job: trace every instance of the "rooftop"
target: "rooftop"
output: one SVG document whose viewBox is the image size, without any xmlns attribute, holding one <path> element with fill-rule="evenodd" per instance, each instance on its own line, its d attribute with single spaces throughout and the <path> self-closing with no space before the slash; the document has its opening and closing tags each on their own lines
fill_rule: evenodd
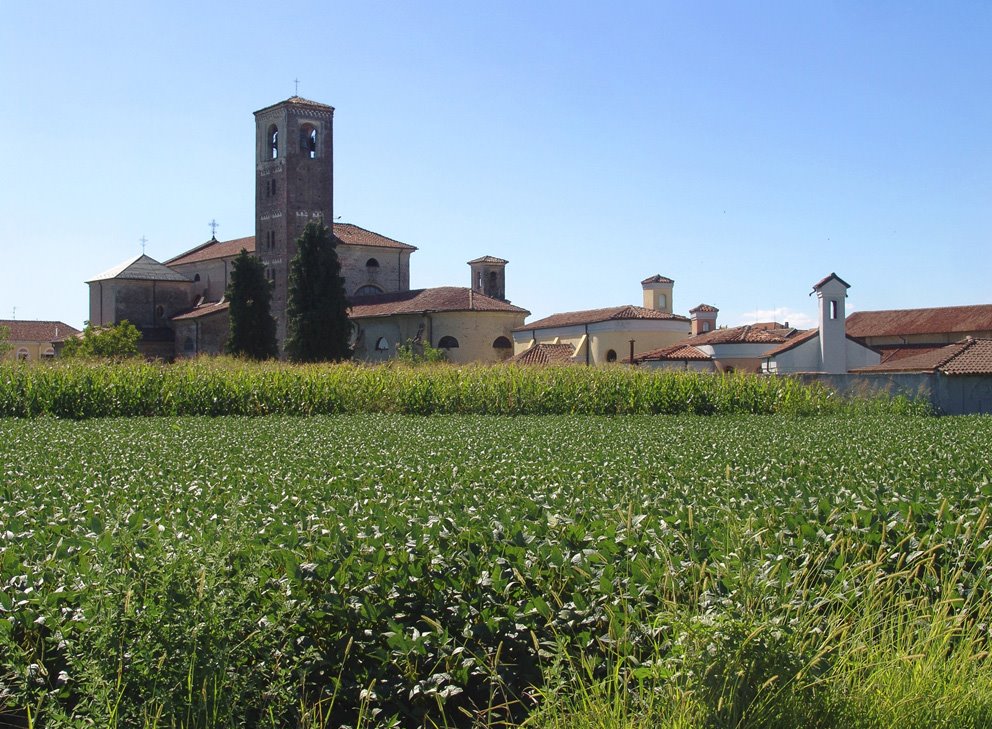
<svg viewBox="0 0 992 729">
<path fill-rule="evenodd" d="M 563 327 L 595 323 L 613 320 L 667 320 L 689 322 L 688 318 L 683 316 L 638 306 L 627 305 L 597 309 L 558 313 L 515 329 L 515 331 L 529 331 L 539 329 Z"/>
<path fill-rule="evenodd" d="M 528 311 L 504 301 L 480 294 L 464 287 L 438 287 L 425 289 L 352 297 L 349 316 L 353 318 L 380 317 L 398 314 L 420 314 L 425 312 L 466 311 L 512 312 L 527 315 Z"/>
<path fill-rule="evenodd" d="M 667 347 L 653 350 L 636 355 L 633 360 L 635 364 L 647 361 L 709 361 L 713 358 L 693 346 L 684 343 L 680 343 Z"/>
<path fill-rule="evenodd" d="M 656 283 L 674 284 L 676 282 L 672 279 L 658 274 L 645 279 L 641 283 L 642 285 Z"/>
<path fill-rule="evenodd" d="M 230 302 L 225 300 L 217 302 L 202 303 L 187 311 L 172 317 L 172 321 L 179 321 L 196 319 L 229 310 Z"/>
<path fill-rule="evenodd" d="M 18 320 L 0 320 L 0 327 L 6 327 L 9 333 L 9 342 L 23 341 L 32 342 L 54 342 L 80 334 L 79 330 L 60 321 Z"/>
<path fill-rule="evenodd" d="M 254 236 L 249 236 L 226 241 L 218 241 L 215 237 L 200 245 L 165 262 L 168 266 L 185 264 L 203 261 L 237 256 L 242 249 L 252 254 L 255 249 L 255 241 Z"/>
<path fill-rule="evenodd" d="M 134 258 L 129 259 L 87 281 L 89 283 L 106 280 L 138 280 L 184 282 L 190 282 L 189 278 L 173 270 L 144 254 L 142 254 Z"/>
<path fill-rule="evenodd" d="M 979 339 L 967 337 L 959 342 L 911 356 L 890 360 L 874 366 L 852 370 L 856 373 L 934 372 L 939 371 L 948 376 L 985 375 L 992 375 L 992 339 Z"/>
<path fill-rule="evenodd" d="M 727 328 L 716 329 L 693 337 L 681 343 L 695 346 L 733 343 L 750 344 L 780 344 L 797 334 L 797 329 L 786 327 L 776 322 L 766 322 Z"/>
<path fill-rule="evenodd" d="M 180 265 L 236 256 L 242 248 L 253 254 L 255 250 L 255 240 L 254 235 L 220 242 L 214 238 L 166 261 L 165 265 Z M 348 223 L 334 223 L 332 232 L 341 244 L 415 251 L 416 247 Z"/>
<path fill-rule="evenodd" d="M 574 348 L 571 344 L 563 343 L 538 343 L 508 360 L 508 362 L 516 364 L 541 365 L 570 364 L 574 355 Z"/>
<path fill-rule="evenodd" d="M 286 104 L 294 106 L 310 108 L 316 110 L 327 112 L 333 112 L 334 108 L 328 105 L 317 102 L 295 95 L 283 101 L 273 104 L 256 111 L 255 114 L 261 113 L 273 108 Z"/>
<path fill-rule="evenodd" d="M 929 308 L 854 312 L 846 318 L 846 331 L 851 337 L 895 336 L 917 334 L 925 334 L 987 332 L 992 331 L 992 305 L 957 306 Z"/>
</svg>

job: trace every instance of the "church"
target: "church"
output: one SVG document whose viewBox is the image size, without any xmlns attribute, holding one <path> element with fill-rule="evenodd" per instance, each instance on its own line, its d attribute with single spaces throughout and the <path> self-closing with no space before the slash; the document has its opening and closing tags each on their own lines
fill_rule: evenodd
<svg viewBox="0 0 992 729">
<path fill-rule="evenodd" d="M 485 255 L 468 261 L 469 285 L 410 290 L 410 257 L 418 248 L 351 224 L 333 222 L 333 107 L 295 96 L 255 112 L 255 236 L 223 241 L 213 238 L 162 263 L 142 253 L 86 281 L 89 287 L 89 323 L 98 327 L 129 320 L 143 333 L 140 348 L 145 356 L 169 360 L 223 352 L 229 329 L 229 304 L 225 299 L 232 263 L 243 248 L 261 260 L 272 289 L 272 310 L 281 350 L 285 337 L 290 262 L 295 255 L 296 241 L 309 221 L 324 221 L 333 231 L 353 325 L 354 358 L 368 362 L 389 359 L 407 342 L 445 349 L 449 362 L 499 362 L 513 355 L 513 330 L 522 326 L 529 311 L 510 303 L 505 296 L 505 259 Z"/>
</svg>

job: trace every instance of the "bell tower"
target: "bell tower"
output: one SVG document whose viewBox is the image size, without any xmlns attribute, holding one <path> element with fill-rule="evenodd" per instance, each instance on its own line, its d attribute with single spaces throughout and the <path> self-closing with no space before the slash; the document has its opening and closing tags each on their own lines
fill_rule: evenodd
<svg viewBox="0 0 992 729">
<path fill-rule="evenodd" d="M 815 293 L 819 301 L 819 338 L 821 367 L 824 372 L 831 374 L 843 374 L 848 371 L 845 302 L 850 285 L 834 273 L 831 274 L 814 285 L 811 294 Z"/>
<path fill-rule="evenodd" d="M 276 335 L 281 349 L 286 335 L 286 314 L 289 264 L 296 254 L 296 242 L 308 222 L 320 220 L 331 229 L 333 225 L 333 107 L 294 96 L 286 100 L 255 112 L 256 146 L 255 254 L 266 267 L 266 274 L 272 284 L 272 313 L 277 325 Z"/>
</svg>

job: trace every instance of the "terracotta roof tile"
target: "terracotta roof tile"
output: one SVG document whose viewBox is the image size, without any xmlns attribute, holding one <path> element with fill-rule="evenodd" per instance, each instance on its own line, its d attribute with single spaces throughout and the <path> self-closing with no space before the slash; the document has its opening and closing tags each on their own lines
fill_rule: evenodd
<svg viewBox="0 0 992 729">
<path fill-rule="evenodd" d="M 849 284 L 838 276 L 836 273 L 831 273 L 813 285 L 813 290 L 817 289 L 824 285 L 831 280 L 836 280 L 847 288 L 850 288 L 850 284 Z"/>
<path fill-rule="evenodd" d="M 992 304 L 981 305 L 910 309 L 854 312 L 846 318 L 846 329 L 848 334 L 855 337 L 900 336 L 898 335 L 954 333 L 961 334 L 992 331 Z"/>
<path fill-rule="evenodd" d="M 673 284 L 676 282 L 672 279 L 658 274 L 654 275 L 641 281 L 642 285 L 654 283 L 660 283 Z"/>
<path fill-rule="evenodd" d="M 877 350 L 882 355 L 881 363 L 900 360 L 909 357 L 927 353 L 939 349 L 945 345 L 903 345 L 873 345 L 873 349 Z"/>
<path fill-rule="evenodd" d="M 219 241 L 213 239 L 166 261 L 166 265 L 178 265 L 237 256 L 242 248 L 253 254 L 255 250 L 255 240 L 254 235 L 227 241 Z M 342 223 L 334 223 L 333 232 L 341 244 L 416 251 L 416 247 L 387 237 L 352 224 Z"/>
<path fill-rule="evenodd" d="M 574 348 L 571 344 L 563 343 L 554 344 L 548 343 L 539 343 L 511 358 L 507 362 L 515 364 L 546 365 L 573 363 Z"/>
<path fill-rule="evenodd" d="M 692 337 L 683 343 L 690 344 L 694 346 L 734 343 L 759 344 L 780 344 L 796 334 L 796 330 L 791 328 L 770 328 L 766 323 L 747 325 L 723 329 L 718 329 Z"/>
<path fill-rule="evenodd" d="M 895 359 L 869 367 L 852 370 L 857 373 L 931 372 L 938 371 L 950 376 L 977 375 L 992 375 L 992 339 L 976 339 L 969 337 L 959 342 L 911 356 Z"/>
<path fill-rule="evenodd" d="M 713 306 L 706 304 L 701 304 L 690 310 L 689 311 L 690 314 L 699 312 L 710 313 L 718 313 L 719 309 Z"/>
<path fill-rule="evenodd" d="M 403 243 L 352 224 L 342 223 L 334 223 L 333 232 L 340 242 L 349 245 L 358 245 L 374 247 L 398 249 L 413 251 L 418 249 L 414 246 Z"/>
<path fill-rule="evenodd" d="M 970 339 L 968 345 L 940 366 L 941 371 L 948 375 L 987 375 L 992 374 L 992 340 L 986 339 Z"/>
<path fill-rule="evenodd" d="M 255 250 L 255 236 L 250 236 L 226 241 L 218 241 L 214 238 L 207 242 L 175 257 L 166 261 L 165 265 L 178 265 L 229 257 L 236 257 L 243 248 L 252 254 Z"/>
<path fill-rule="evenodd" d="M 595 323 L 612 320 L 638 319 L 645 320 L 658 319 L 656 320 L 689 321 L 687 317 L 632 305 L 619 306 L 588 310 L 558 313 L 516 329 L 515 331 L 527 331 L 546 328 L 554 328 Z"/>
<path fill-rule="evenodd" d="M 463 287 L 439 287 L 366 296 L 352 297 L 349 315 L 353 318 L 378 317 L 400 314 L 417 314 L 427 311 L 437 312 L 444 311 L 498 311 L 518 313 L 528 315 L 528 311 L 504 301 L 483 295 Z"/>
<path fill-rule="evenodd" d="M 778 354 L 789 350 L 818 336 L 818 328 L 814 328 L 803 332 L 798 332 L 792 336 L 787 338 L 785 342 L 775 347 L 764 353 L 763 357 L 772 357 Z"/>
<path fill-rule="evenodd" d="M 470 265 L 475 264 L 481 264 L 504 265 L 509 263 L 509 261 L 504 259 L 487 255 L 466 262 Z"/>
<path fill-rule="evenodd" d="M 276 103 L 255 112 L 255 115 L 272 108 L 280 106 L 283 104 L 289 104 L 295 106 L 307 107 L 313 109 L 326 112 L 333 112 L 334 108 L 328 105 L 306 99 L 297 95 L 295 95 L 282 102 Z"/>
<path fill-rule="evenodd" d="M 62 340 L 80 334 L 79 330 L 60 321 L 20 320 L 0 320 L 0 327 L 8 328 L 10 341 L 53 342 Z"/>
<path fill-rule="evenodd" d="M 218 302 L 211 302 L 198 305 L 192 309 L 172 317 L 173 321 L 187 320 L 199 318 L 226 311 L 229 309 L 230 302 L 223 300 Z"/>
<path fill-rule="evenodd" d="M 638 363 L 646 361 L 712 361 L 712 357 L 693 346 L 682 343 L 646 352 L 639 354 L 634 357 L 634 362 Z"/>
</svg>

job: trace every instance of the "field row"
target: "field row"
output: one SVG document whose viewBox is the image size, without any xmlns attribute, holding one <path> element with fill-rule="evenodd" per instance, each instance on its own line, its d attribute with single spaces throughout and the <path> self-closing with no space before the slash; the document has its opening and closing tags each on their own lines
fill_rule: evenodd
<svg viewBox="0 0 992 729">
<path fill-rule="evenodd" d="M 889 413 L 914 409 L 904 400 L 843 401 L 823 387 L 807 386 L 785 377 L 725 376 L 688 372 L 655 372 L 626 368 L 475 366 L 365 366 L 353 364 L 302 366 L 274 363 L 255 363 L 219 358 L 164 365 L 147 363 L 47 363 L 37 366 L 0 362 L 0 417 L 28 417 L 42 415 L 76 418 L 166 415 L 300 415 L 379 412 L 417 414 L 729 414 L 733 413 L 806 415 L 870 409 Z"/>
<path fill-rule="evenodd" d="M 957 671 L 946 692 L 970 720 L 992 710 L 991 691 L 970 702 L 955 692 L 989 690 L 990 548 L 987 507 L 992 491 L 992 428 L 981 418 L 831 417 L 800 419 L 777 417 L 419 417 L 371 416 L 0 421 L 0 706 L 45 718 L 49 725 L 89 718 L 101 726 L 353 725 L 394 716 L 402 725 L 488 723 L 539 715 L 556 681 L 579 672 L 596 681 L 620 680 L 631 701 L 684 701 L 706 722 L 728 725 L 770 710 L 787 725 L 841 726 L 866 709 L 855 700 L 882 676 L 917 670 L 908 656 L 933 658 L 935 669 Z M 930 695 L 910 686 L 922 712 L 943 710 L 931 673 L 923 672 Z"/>
</svg>

